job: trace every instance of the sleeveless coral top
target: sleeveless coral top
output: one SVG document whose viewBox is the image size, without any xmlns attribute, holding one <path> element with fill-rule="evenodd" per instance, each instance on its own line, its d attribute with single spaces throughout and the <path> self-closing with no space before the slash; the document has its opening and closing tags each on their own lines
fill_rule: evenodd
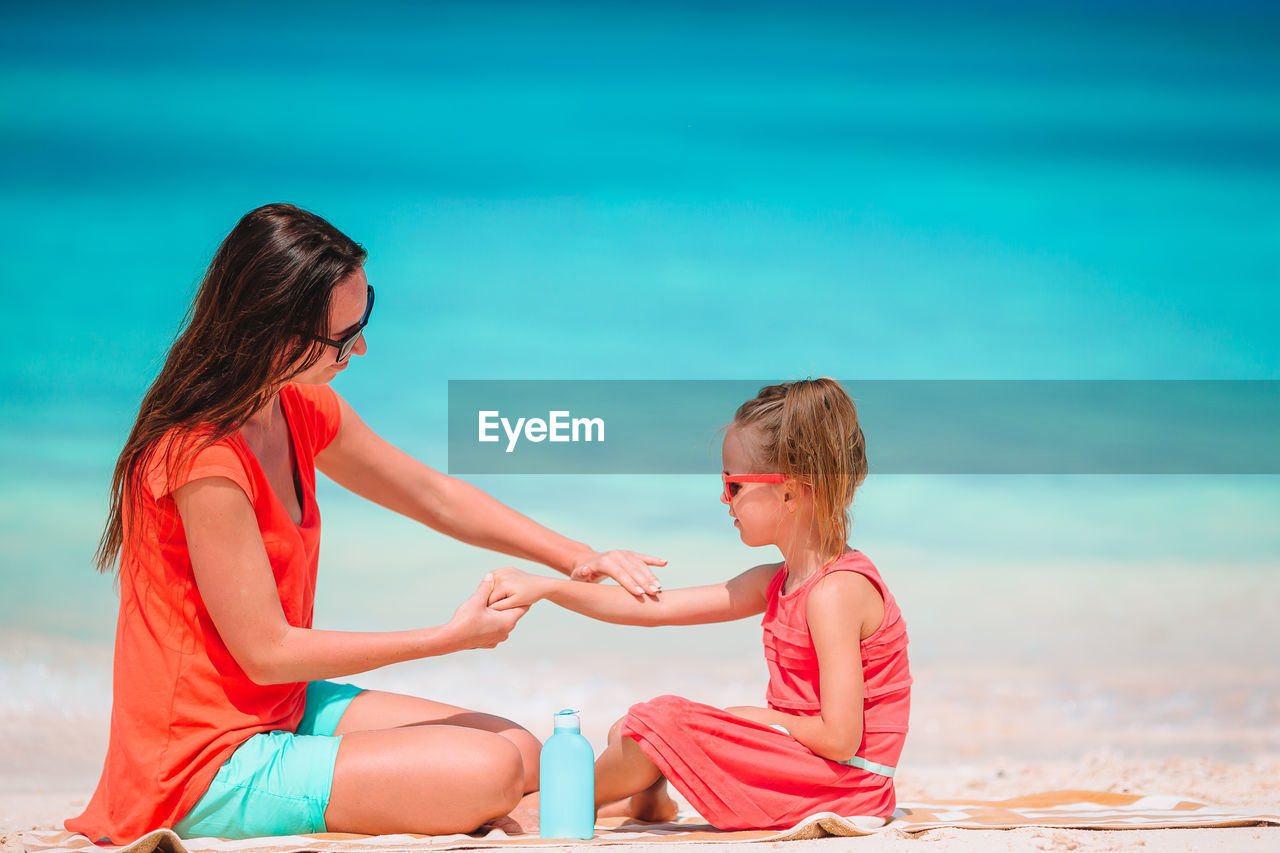
<svg viewBox="0 0 1280 853">
<path fill-rule="evenodd" d="M 860 551 L 852 550 L 787 594 L 782 592 L 787 573 L 784 565 L 771 581 L 763 626 L 765 656 L 770 676 L 765 698 L 769 707 L 782 712 L 809 716 L 821 712 L 818 658 L 807 624 L 807 599 L 819 579 L 834 571 L 850 571 L 863 575 L 876 587 L 884 602 L 884 618 L 878 630 L 860 642 L 864 682 L 864 739 L 856 755 L 869 762 L 892 767 L 897 766 L 908 727 L 911 678 L 907 652 L 908 639 L 905 622 L 896 602 L 872 562 Z"/>
</svg>

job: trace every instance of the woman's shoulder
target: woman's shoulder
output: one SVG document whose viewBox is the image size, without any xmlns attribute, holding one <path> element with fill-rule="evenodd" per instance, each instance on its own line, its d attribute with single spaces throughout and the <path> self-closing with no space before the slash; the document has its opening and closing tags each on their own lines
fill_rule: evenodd
<svg viewBox="0 0 1280 853">
<path fill-rule="evenodd" d="M 291 382 L 284 385 L 281 390 L 282 395 L 292 395 L 294 399 L 304 402 L 309 405 L 325 406 L 332 402 L 336 402 L 338 396 L 336 391 L 327 384 L 312 384 Z"/>
<path fill-rule="evenodd" d="M 313 453 L 318 453 L 333 440 L 341 424 L 340 396 L 328 384 L 289 383 L 280 390 L 282 404 L 289 406 L 290 412 L 300 415 L 312 440 Z"/>
<path fill-rule="evenodd" d="M 220 437 L 216 436 L 215 430 L 209 426 L 172 428 L 155 441 L 146 457 L 142 473 L 142 482 L 153 499 L 163 498 L 187 483 L 207 477 L 221 477 L 232 480 L 244 490 L 251 500 L 255 499 L 256 490 L 249 472 L 244 448 L 234 432 Z"/>
</svg>

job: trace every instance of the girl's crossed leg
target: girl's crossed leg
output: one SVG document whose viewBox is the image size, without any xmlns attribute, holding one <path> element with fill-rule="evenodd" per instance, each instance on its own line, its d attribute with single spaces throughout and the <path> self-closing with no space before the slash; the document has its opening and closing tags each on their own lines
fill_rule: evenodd
<svg viewBox="0 0 1280 853">
<path fill-rule="evenodd" d="M 599 816 L 625 816 L 647 821 L 668 822 L 677 818 L 678 806 L 667 791 L 667 781 L 657 766 L 632 738 L 620 735 L 625 718 L 614 723 L 608 735 L 608 745 L 597 761 L 595 767 L 596 806 Z"/>
<path fill-rule="evenodd" d="M 524 795 L 537 790 L 540 743 L 533 735 L 510 720 L 420 698 L 377 691 L 364 691 L 351 700 L 334 733 L 342 736 L 335 763 L 330 799 L 324 815 L 327 829 L 333 832 L 446 834 L 471 831 L 516 809 Z"/>
</svg>

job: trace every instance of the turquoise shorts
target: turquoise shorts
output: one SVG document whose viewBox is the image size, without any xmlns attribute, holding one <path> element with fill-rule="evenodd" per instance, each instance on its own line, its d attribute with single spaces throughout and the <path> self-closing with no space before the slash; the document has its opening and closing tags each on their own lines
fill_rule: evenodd
<svg viewBox="0 0 1280 853">
<path fill-rule="evenodd" d="M 229 839 L 326 832 L 324 815 L 329 801 L 336 758 L 342 736 L 333 734 L 344 712 L 361 689 L 349 684 L 320 681 L 307 684 L 304 715 L 295 732 L 281 731 L 262 732 L 246 740 L 220 768 L 209 788 L 188 814 L 176 823 L 174 830 L 181 838 L 214 837 Z"/>
</svg>

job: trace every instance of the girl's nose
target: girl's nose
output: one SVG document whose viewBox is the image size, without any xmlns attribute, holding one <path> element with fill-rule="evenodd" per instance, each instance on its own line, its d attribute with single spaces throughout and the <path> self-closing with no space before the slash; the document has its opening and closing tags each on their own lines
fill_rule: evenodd
<svg viewBox="0 0 1280 853">
<path fill-rule="evenodd" d="M 362 331 L 352 349 L 352 353 L 363 356 L 367 351 L 367 346 L 363 331 Z"/>
</svg>

